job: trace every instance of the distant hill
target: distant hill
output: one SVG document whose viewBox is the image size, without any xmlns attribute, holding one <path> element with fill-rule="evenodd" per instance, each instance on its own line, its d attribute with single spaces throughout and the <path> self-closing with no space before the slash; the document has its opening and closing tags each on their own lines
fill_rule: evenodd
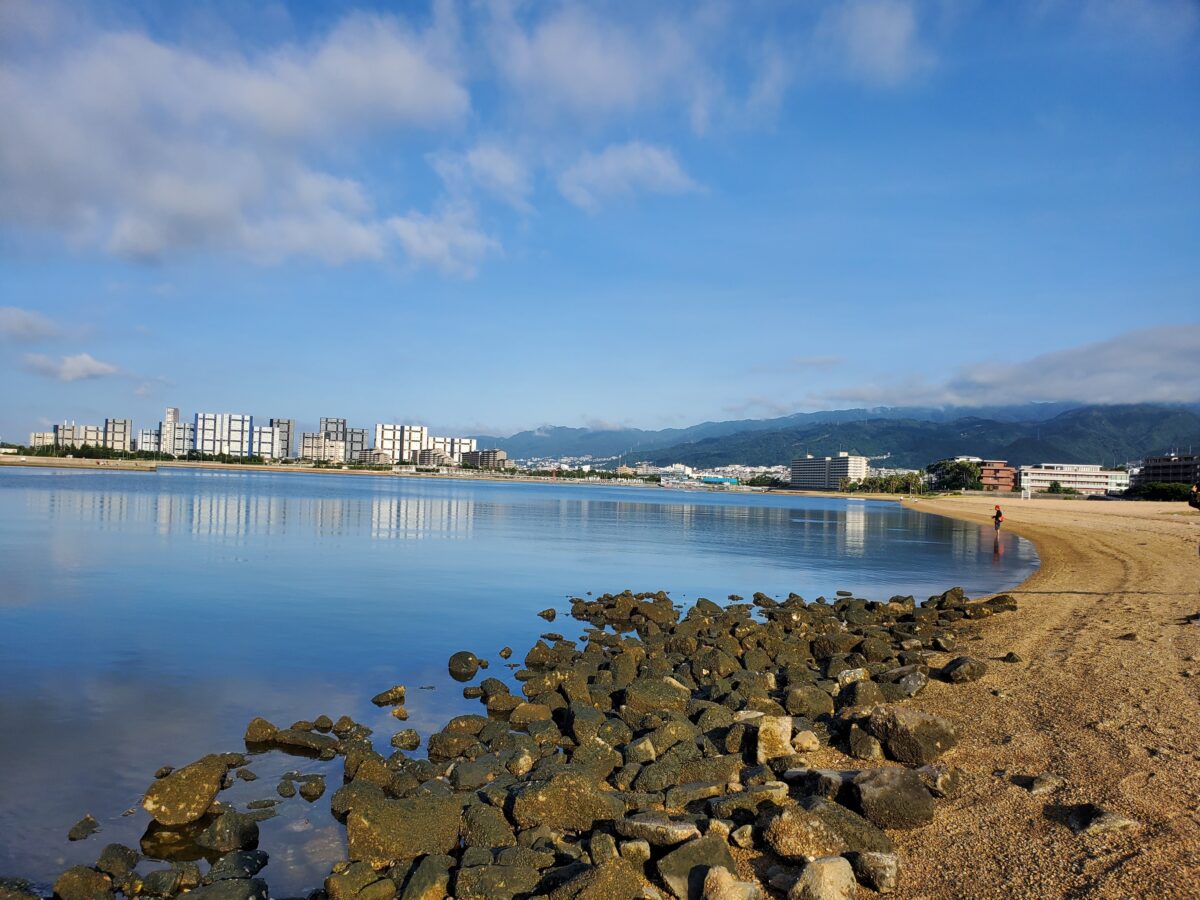
<svg viewBox="0 0 1200 900">
<path fill-rule="evenodd" d="M 609 457 L 623 454 L 640 459 L 652 455 L 652 451 L 750 432 L 772 432 L 818 425 L 861 422 L 878 419 L 944 422 L 969 417 L 987 418 L 1000 422 L 1036 422 L 1050 418 L 1079 405 L 1067 403 L 1044 403 L 993 407 L 887 407 L 821 411 L 768 419 L 749 419 L 709 422 L 688 427 L 657 430 L 627 429 L 597 429 L 551 426 L 525 431 L 506 437 L 491 435 L 473 435 L 482 447 L 498 447 L 514 458 L 580 456 Z"/>
<path fill-rule="evenodd" d="M 1045 462 L 1119 464 L 1145 455 L 1177 448 L 1200 448 L 1200 416 L 1194 408 L 1141 404 L 1137 405 L 1079 407 L 1040 421 L 1002 421 L 972 415 L 948 421 L 873 418 L 860 421 L 812 424 L 795 427 L 739 432 L 676 445 L 655 451 L 652 459 L 659 464 L 677 462 L 704 467 L 740 462 L 753 465 L 779 465 L 805 453 L 821 456 L 843 451 L 874 457 L 891 454 L 881 465 L 917 469 L 935 460 L 962 454 L 1004 459 L 1017 465 Z"/>
</svg>

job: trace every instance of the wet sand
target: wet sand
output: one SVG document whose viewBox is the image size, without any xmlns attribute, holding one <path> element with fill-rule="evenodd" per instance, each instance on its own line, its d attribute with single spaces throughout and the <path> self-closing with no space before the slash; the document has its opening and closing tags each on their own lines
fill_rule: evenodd
<svg viewBox="0 0 1200 900">
<path fill-rule="evenodd" d="M 1200 515 L 1183 504 L 1004 500 L 1005 527 L 1035 541 L 1043 567 L 1015 591 L 1020 611 L 988 621 L 979 640 L 960 649 L 989 663 L 984 679 L 963 686 L 935 682 L 912 704 L 965 724 L 965 739 L 947 761 L 964 769 L 964 791 L 940 805 L 934 826 L 895 835 L 903 867 L 899 898 L 992 897 L 1199 897 L 1200 881 L 1200 625 L 1188 620 L 1200 611 Z M 1093 802 L 1140 823 L 1136 829 L 1076 836 L 1064 822 L 1067 806 Z M 981 521 L 991 516 L 993 499 L 957 497 L 905 503 L 922 511 Z M 1067 786 L 1049 796 L 1032 796 L 1019 781 L 1044 771 L 1064 777 Z M 1017 651 L 1023 663 L 1000 662 L 1008 651 Z"/>
</svg>

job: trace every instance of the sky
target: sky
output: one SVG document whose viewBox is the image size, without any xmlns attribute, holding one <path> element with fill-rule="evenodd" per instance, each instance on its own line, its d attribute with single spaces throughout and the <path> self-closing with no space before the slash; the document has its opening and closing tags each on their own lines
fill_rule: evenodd
<svg viewBox="0 0 1200 900">
<path fill-rule="evenodd" d="M 156 424 L 165 406 L 294 418 L 423 423 L 443 432 L 503 434 L 540 425 L 664 427 L 819 409 L 885 405 L 966 405 L 1039 400 L 1200 402 L 1200 4 L 1192 0 L 1097 0 L 604 3 L 454 2 L 382 4 L 0 0 L 0 439 L 18 440 L 57 421 L 132 417 L 137 428 Z"/>
</svg>

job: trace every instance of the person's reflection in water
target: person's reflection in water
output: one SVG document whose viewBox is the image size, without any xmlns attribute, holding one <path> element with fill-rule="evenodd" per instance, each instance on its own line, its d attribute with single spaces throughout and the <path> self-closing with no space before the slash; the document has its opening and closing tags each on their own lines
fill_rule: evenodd
<svg viewBox="0 0 1200 900">
<path fill-rule="evenodd" d="M 1003 555 L 1003 548 L 999 539 L 999 535 L 997 534 L 994 539 L 992 560 L 995 566 L 1001 562 Z"/>
</svg>

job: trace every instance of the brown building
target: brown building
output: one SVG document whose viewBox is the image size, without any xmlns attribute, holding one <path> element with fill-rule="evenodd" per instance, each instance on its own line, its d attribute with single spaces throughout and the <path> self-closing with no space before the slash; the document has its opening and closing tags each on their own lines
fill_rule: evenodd
<svg viewBox="0 0 1200 900">
<path fill-rule="evenodd" d="M 980 480 L 985 491 L 1010 492 L 1014 489 L 1016 482 L 1016 470 L 1003 460 L 983 460 L 980 464 Z"/>
</svg>

